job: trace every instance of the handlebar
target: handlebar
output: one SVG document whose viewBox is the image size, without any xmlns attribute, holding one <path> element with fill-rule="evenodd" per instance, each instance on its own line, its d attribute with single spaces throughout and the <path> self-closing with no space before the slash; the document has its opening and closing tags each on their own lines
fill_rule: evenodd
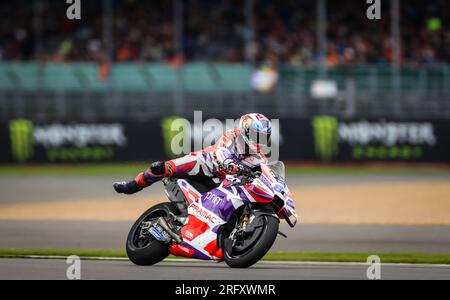
<svg viewBox="0 0 450 300">
<path fill-rule="evenodd" d="M 243 168 L 238 174 L 239 175 L 250 177 L 256 177 L 260 175 L 262 173 L 259 171 L 254 171 L 251 169 L 247 168 Z"/>
</svg>

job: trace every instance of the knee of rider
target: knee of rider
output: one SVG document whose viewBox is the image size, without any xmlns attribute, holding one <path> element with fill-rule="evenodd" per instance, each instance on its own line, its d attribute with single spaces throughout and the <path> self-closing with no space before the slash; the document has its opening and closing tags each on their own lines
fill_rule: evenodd
<svg viewBox="0 0 450 300">
<path fill-rule="evenodd" d="M 161 176 L 166 174 L 166 166 L 165 162 L 159 161 L 151 164 L 149 169 L 153 175 Z"/>
</svg>

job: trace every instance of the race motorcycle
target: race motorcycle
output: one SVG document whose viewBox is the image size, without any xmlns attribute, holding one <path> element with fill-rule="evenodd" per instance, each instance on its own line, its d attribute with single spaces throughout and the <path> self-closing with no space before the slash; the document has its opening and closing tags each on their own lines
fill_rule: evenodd
<svg viewBox="0 0 450 300">
<path fill-rule="evenodd" d="M 187 179 L 164 178 L 163 181 L 169 202 L 156 205 L 147 210 L 133 225 L 127 238 L 126 249 L 129 259 L 137 265 L 152 265 L 161 261 L 170 254 L 179 256 L 220 262 L 224 260 L 228 266 L 235 268 L 246 268 L 258 262 L 269 250 L 279 234 L 286 237 L 279 229 L 280 219 L 284 219 L 293 228 L 297 222 L 297 215 L 291 194 L 285 182 L 285 168 L 282 162 L 261 165 L 258 171 L 246 170 L 237 175 L 228 175 L 217 187 L 212 189 L 198 181 Z"/>
</svg>

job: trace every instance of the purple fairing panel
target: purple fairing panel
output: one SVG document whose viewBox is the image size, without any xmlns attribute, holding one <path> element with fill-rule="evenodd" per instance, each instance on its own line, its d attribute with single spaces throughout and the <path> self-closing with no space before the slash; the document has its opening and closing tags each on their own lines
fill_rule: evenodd
<svg viewBox="0 0 450 300">
<path fill-rule="evenodd" d="M 189 189 L 197 192 L 198 194 L 198 191 L 194 188 L 186 181 L 182 179 L 180 179 L 179 181 L 178 179 L 178 184 L 181 184 L 182 187 L 186 189 Z"/>
<path fill-rule="evenodd" d="M 290 227 L 294 227 L 298 221 L 298 217 L 297 213 L 295 209 L 295 205 L 293 201 L 289 196 L 285 201 L 285 205 L 279 213 L 279 215 L 283 217 L 286 221 Z"/>
<path fill-rule="evenodd" d="M 279 212 L 286 221 L 291 228 L 292 228 L 296 225 L 297 221 L 297 217 L 290 212 L 289 211 L 288 209 L 284 208 Z"/>
<path fill-rule="evenodd" d="M 236 189 L 238 193 L 241 198 L 245 203 L 252 202 L 249 197 L 247 193 L 245 192 L 245 188 L 240 186 L 238 187 L 236 187 Z"/>
<path fill-rule="evenodd" d="M 288 199 L 286 202 L 286 205 L 292 208 L 293 209 L 295 209 L 295 205 L 292 199 Z"/>
<path fill-rule="evenodd" d="M 209 211 L 214 214 L 222 220 L 219 224 L 210 229 L 214 234 L 217 234 L 220 227 L 222 225 L 230 220 L 236 210 L 236 209 L 233 205 L 232 201 L 228 198 L 228 194 L 216 188 L 208 192 L 202 194 L 201 198 L 198 201 L 201 206 Z M 213 257 L 206 254 L 197 248 L 199 244 L 193 245 L 189 241 L 184 241 L 182 245 L 189 248 L 194 251 L 193 257 L 199 259 L 206 260 L 217 259 Z M 182 180 L 181 184 L 187 188 L 190 185 Z M 209 238 L 208 240 L 205 240 L 205 245 L 210 242 Z M 227 189 L 227 191 L 232 192 L 232 189 Z"/>
<path fill-rule="evenodd" d="M 258 191 L 257 187 L 250 185 L 249 190 L 250 191 L 254 194 L 269 201 L 273 200 L 273 193 L 269 194 L 265 192 L 262 192 Z M 264 190 L 258 189 L 262 191 Z"/>
<path fill-rule="evenodd" d="M 228 222 L 236 210 L 236 209 L 233 205 L 232 201 L 228 198 L 227 194 L 216 188 L 208 192 L 203 194 L 201 198 L 201 202 L 202 206 L 215 214 L 220 217 L 223 221 Z M 232 190 L 228 189 L 230 192 Z"/>
<path fill-rule="evenodd" d="M 261 176 L 257 178 L 267 186 L 265 187 L 272 187 L 273 185 L 265 176 Z M 275 185 L 275 187 L 280 186 L 279 184 L 277 185 Z"/>
</svg>

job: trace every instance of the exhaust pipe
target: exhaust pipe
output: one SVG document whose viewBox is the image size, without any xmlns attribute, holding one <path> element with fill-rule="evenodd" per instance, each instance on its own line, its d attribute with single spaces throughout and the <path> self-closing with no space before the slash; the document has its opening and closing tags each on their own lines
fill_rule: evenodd
<svg viewBox="0 0 450 300">
<path fill-rule="evenodd" d="M 171 230 L 168 225 L 164 218 L 162 217 L 160 217 L 157 222 L 157 224 L 161 226 L 175 241 L 177 244 L 181 244 L 182 242 L 182 238 Z"/>
</svg>

